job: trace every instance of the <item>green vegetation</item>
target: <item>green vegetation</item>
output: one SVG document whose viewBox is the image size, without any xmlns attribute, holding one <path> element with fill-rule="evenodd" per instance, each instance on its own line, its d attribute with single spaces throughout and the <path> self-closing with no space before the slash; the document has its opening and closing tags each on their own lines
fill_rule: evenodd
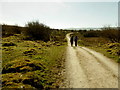
<svg viewBox="0 0 120 90">
<path fill-rule="evenodd" d="M 37 21 L 29 22 L 23 27 L 18 26 L 2 25 L 2 37 L 3 35 L 2 41 L 2 68 L 2 85 L 3 89 L 10 88 L 28 88 L 41 89 L 58 88 L 62 82 L 63 78 L 61 74 L 61 72 L 64 66 L 64 59 L 66 47 L 66 41 L 65 37 L 67 33 L 73 32 L 74 34 L 78 36 L 79 40 L 79 42 L 78 40 L 79 45 L 85 46 L 93 49 L 104 54 L 105 55 L 116 60 L 118 62 L 120 62 L 120 56 L 119 58 L 120 52 L 120 48 L 119 50 L 120 45 L 119 43 L 120 38 L 118 35 L 119 31 L 115 28 L 104 28 L 101 30 L 95 30 L 97 31 L 91 30 L 90 31 L 84 30 L 75 31 L 71 30 L 66 30 L 52 29 L 49 27 Z"/>
<path fill-rule="evenodd" d="M 42 89 L 55 88 L 59 88 L 60 84 L 61 84 L 62 78 L 61 72 L 63 68 L 64 62 L 64 57 L 66 46 L 65 33 L 66 35 L 67 31 L 62 31 L 54 29 L 51 29 L 47 26 L 36 21 L 37 22 L 28 22 L 25 27 L 13 26 L 6 25 L 2 25 L 3 29 L 2 48 L 2 85 L 3 89 L 12 88 L 27 88 Z M 57 36 L 57 40 L 56 38 Z"/>
<path fill-rule="evenodd" d="M 3 71 L 2 69 L 3 76 L 2 74 L 3 80 L 2 82 L 3 88 L 23 88 L 21 87 L 28 88 L 38 88 L 36 89 L 43 88 L 58 88 L 62 78 L 61 78 L 60 74 L 63 67 L 64 57 L 65 49 L 66 45 L 64 44 L 65 43 L 57 45 L 59 44 L 55 42 L 44 42 L 39 40 L 35 41 L 26 40 L 28 41 L 26 41 L 19 38 L 21 36 L 19 35 L 15 36 L 12 36 L 4 38 L 3 39 L 3 45 L 2 49 L 3 57 Z"/>
<path fill-rule="evenodd" d="M 57 41 L 62 42 L 66 42 L 66 34 L 70 32 L 71 31 L 59 30 L 55 29 L 57 30 L 53 30 L 51 34 L 51 38 L 50 36 L 51 41 Z"/>
<path fill-rule="evenodd" d="M 26 27 L 14 26 L 6 25 L 2 25 L 2 37 L 16 36 L 17 34 L 21 34 L 20 35 L 19 37 L 24 40 L 41 40 L 46 42 L 49 41 L 62 41 L 62 42 L 66 41 L 65 38 L 66 34 L 70 32 L 71 32 L 71 31 L 60 29 L 61 30 L 57 29 L 52 29 L 44 24 L 40 23 L 37 21 L 31 21 L 33 22 L 29 22 L 24 26 Z"/>
<path fill-rule="evenodd" d="M 28 22 L 28 24 L 26 24 L 25 36 L 28 36 L 27 39 L 30 38 L 28 39 L 38 40 L 49 41 L 50 39 L 50 35 L 51 31 L 49 27 L 43 24 L 38 22 L 38 21 L 34 22 Z"/>
<path fill-rule="evenodd" d="M 81 38 L 80 36 L 78 43 L 79 43 L 79 45 L 88 47 L 89 48 L 93 49 L 104 54 L 106 56 L 113 59 L 118 62 L 120 62 L 120 50 L 119 46 L 120 48 L 120 44 L 119 41 L 120 43 L 120 38 L 119 36 L 120 30 L 119 30 L 116 28 L 109 27 L 105 27 L 103 28 L 101 29 L 103 30 L 89 30 L 91 31 L 83 30 L 84 31 L 80 30 L 79 33 L 81 34 Z"/>
<path fill-rule="evenodd" d="M 6 37 L 16 34 L 20 34 L 22 29 L 22 27 L 18 26 L 14 26 L 6 25 L 2 25 L 2 37 Z"/>
</svg>

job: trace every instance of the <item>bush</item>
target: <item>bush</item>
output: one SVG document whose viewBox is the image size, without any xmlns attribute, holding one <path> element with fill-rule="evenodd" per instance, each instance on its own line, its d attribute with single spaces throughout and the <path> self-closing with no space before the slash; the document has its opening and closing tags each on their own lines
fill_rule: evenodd
<svg viewBox="0 0 120 90">
<path fill-rule="evenodd" d="M 110 41 L 114 43 L 115 42 L 120 42 L 120 40 L 118 39 L 120 39 L 119 35 L 120 31 L 116 28 L 109 27 L 105 27 L 103 28 L 102 29 L 102 37 L 108 38 Z"/>
<path fill-rule="evenodd" d="M 89 31 L 88 31 L 83 34 L 85 38 L 86 37 L 99 37 L 100 35 L 100 31 L 97 31 L 91 30 Z"/>
<path fill-rule="evenodd" d="M 5 37 L 10 36 L 16 34 L 20 34 L 21 32 L 21 28 L 23 27 L 16 26 L 4 25 L 2 25 L 2 36 Z"/>
<path fill-rule="evenodd" d="M 66 36 L 66 34 L 69 32 L 62 30 L 54 29 L 53 31 L 52 29 L 51 38 L 50 37 L 51 41 L 56 41 L 63 42 L 67 40 L 65 40 Z"/>
<path fill-rule="evenodd" d="M 26 24 L 26 33 L 25 31 L 26 36 L 27 36 L 31 37 L 28 39 L 38 40 L 49 41 L 50 39 L 50 35 L 51 31 L 49 27 L 43 24 L 38 22 L 39 21 L 33 22 L 35 21 L 31 22 L 28 22 L 28 24 Z"/>
</svg>

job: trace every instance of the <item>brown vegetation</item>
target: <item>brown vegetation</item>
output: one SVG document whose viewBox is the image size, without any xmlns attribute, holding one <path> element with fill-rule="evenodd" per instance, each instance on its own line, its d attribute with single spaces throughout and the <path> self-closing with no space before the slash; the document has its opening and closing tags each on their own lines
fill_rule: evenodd
<svg viewBox="0 0 120 90">
<path fill-rule="evenodd" d="M 119 33 L 120 35 L 120 30 L 118 28 L 108 27 L 104 27 L 100 30 L 88 30 L 90 31 L 84 30 L 83 31 L 81 30 L 78 32 L 81 33 L 82 36 L 80 37 L 79 42 L 80 45 L 86 46 L 93 49 L 98 51 L 99 52 L 100 52 L 109 57 L 117 61 L 118 62 L 120 62 L 120 47 L 119 49 L 120 45 L 120 37 Z"/>
</svg>

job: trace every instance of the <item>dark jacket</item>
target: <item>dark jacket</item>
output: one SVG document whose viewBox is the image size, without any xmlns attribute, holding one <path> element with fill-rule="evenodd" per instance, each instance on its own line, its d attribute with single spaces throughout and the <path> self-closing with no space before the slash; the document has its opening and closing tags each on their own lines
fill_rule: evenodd
<svg viewBox="0 0 120 90">
<path fill-rule="evenodd" d="M 77 35 L 76 37 L 75 35 L 74 41 L 76 42 L 78 39 Z"/>
<path fill-rule="evenodd" d="M 73 42 L 73 35 L 70 39 L 70 42 Z"/>
</svg>

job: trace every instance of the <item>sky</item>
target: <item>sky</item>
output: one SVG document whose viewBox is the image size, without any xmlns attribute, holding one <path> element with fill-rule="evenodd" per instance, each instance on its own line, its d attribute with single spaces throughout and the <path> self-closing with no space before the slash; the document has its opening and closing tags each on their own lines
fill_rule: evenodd
<svg viewBox="0 0 120 90">
<path fill-rule="evenodd" d="M 94 27 L 94 28 L 106 26 L 110 25 L 111 26 L 117 26 L 118 24 L 118 3 L 117 1 L 99 2 L 93 1 L 89 2 L 85 1 L 86 2 L 80 2 L 76 1 L 76 2 L 60 0 L 61 1 L 56 0 L 58 1 L 41 2 L 31 1 L 22 2 L 24 1 L 18 2 L 16 2 L 13 0 L 10 2 L 7 0 L 0 2 L 0 23 L 3 24 L 3 23 L 5 24 L 14 25 L 25 26 L 26 23 L 30 21 L 34 21 L 38 20 L 39 22 L 44 24 L 52 28 L 60 29 L 69 28 L 85 28 Z"/>
</svg>

